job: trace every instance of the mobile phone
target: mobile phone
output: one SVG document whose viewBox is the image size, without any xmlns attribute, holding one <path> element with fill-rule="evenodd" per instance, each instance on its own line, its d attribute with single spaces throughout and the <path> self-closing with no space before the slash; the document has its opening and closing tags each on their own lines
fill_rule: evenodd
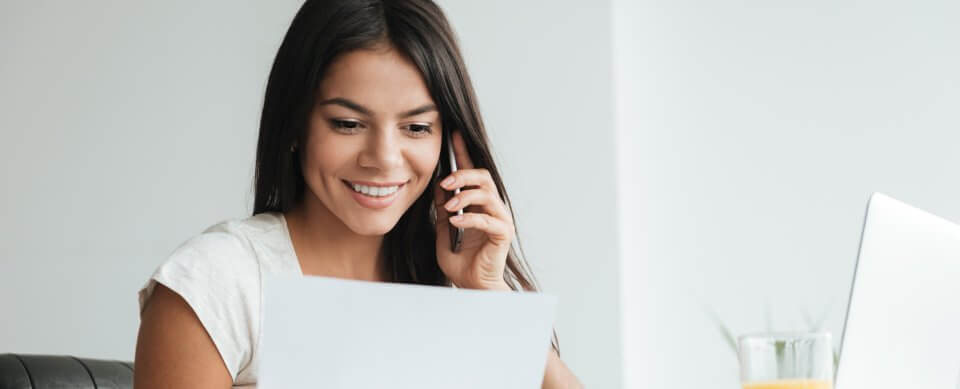
<svg viewBox="0 0 960 389">
<path fill-rule="evenodd" d="M 450 244 L 450 248 L 452 252 L 458 252 L 462 243 L 464 229 L 448 223 L 449 228 Z M 452 144 L 452 135 L 445 138 L 446 140 L 446 149 L 448 156 L 448 163 L 449 173 L 452 174 L 458 170 L 455 153 Z M 461 190 L 457 187 L 453 192 L 445 191 L 447 195 L 446 201 L 454 196 L 460 194 Z M 457 215 L 463 215 L 463 209 L 458 209 L 456 212 Z"/>
</svg>

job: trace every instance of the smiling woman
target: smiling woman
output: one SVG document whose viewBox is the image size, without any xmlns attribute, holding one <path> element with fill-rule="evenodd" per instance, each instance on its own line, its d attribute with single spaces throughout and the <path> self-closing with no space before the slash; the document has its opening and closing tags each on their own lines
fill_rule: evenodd
<svg viewBox="0 0 960 389">
<path fill-rule="evenodd" d="M 137 344 L 135 379 L 137 388 L 254 386 L 258 378 L 262 279 L 264 274 L 293 274 L 495 290 L 537 290 L 534 278 L 519 252 L 509 200 L 492 155 L 473 89 L 453 34 L 441 10 L 429 0 L 354 0 L 346 1 L 307 1 L 296 15 L 277 54 L 266 89 L 256 159 L 254 216 L 217 224 L 177 249 L 140 291 L 141 326 Z M 579 382 L 560 360 L 556 340 L 548 352 L 544 387 L 577 387 Z M 443 143 L 452 143 L 460 171 L 441 175 Z M 449 227 L 465 229 L 460 250 L 450 251 Z M 461 192 L 444 203 L 444 190 Z M 445 216 L 463 209 L 463 216 Z"/>
<path fill-rule="evenodd" d="M 303 147 L 294 150 L 307 188 L 299 205 L 306 214 L 317 215 L 311 219 L 326 224 L 343 222 L 350 231 L 367 236 L 381 236 L 387 234 L 424 192 L 431 182 L 439 159 L 443 130 L 438 111 L 418 69 L 401 53 L 387 44 L 369 49 L 352 51 L 342 55 L 325 71 L 316 93 L 318 102 L 314 107 L 303 138 Z"/>
</svg>

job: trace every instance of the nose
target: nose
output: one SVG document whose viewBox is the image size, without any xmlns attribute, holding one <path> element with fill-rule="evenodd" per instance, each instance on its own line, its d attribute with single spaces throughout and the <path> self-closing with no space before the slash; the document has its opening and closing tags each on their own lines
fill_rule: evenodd
<svg viewBox="0 0 960 389">
<path fill-rule="evenodd" d="M 386 126 L 372 131 L 367 132 L 368 137 L 363 151 L 359 154 L 358 163 L 361 167 L 374 169 L 384 171 L 388 171 L 402 166 L 403 160 L 400 139 L 397 139 L 397 131 L 390 131 Z"/>
</svg>

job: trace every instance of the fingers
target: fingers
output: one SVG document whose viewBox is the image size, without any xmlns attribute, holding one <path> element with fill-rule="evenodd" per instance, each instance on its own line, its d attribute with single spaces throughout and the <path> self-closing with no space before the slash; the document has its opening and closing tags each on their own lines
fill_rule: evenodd
<svg viewBox="0 0 960 389">
<path fill-rule="evenodd" d="M 445 178 L 441 182 L 441 186 L 446 190 L 451 191 L 457 188 L 462 188 L 468 186 L 478 187 L 482 189 L 494 192 L 498 192 L 491 175 L 487 169 L 463 169 L 453 173 Z"/>
<path fill-rule="evenodd" d="M 491 240 L 497 243 L 511 242 L 515 233 L 511 215 L 499 195 L 499 191 L 488 169 L 475 168 L 463 137 L 459 130 L 453 130 L 450 135 L 457 163 L 459 169 L 442 180 L 437 191 L 437 214 L 442 215 L 472 206 L 479 208 L 486 213 L 470 212 L 444 220 L 444 224 L 449 223 L 457 227 L 475 229 L 485 232 Z M 461 193 L 442 204 L 445 198 L 443 190 L 451 191 L 461 188 Z M 442 217 L 438 217 L 438 226 Z M 469 187 L 477 189 L 463 189 Z"/>
<path fill-rule="evenodd" d="M 508 224 L 503 220 L 494 217 L 490 215 L 479 213 L 465 213 L 462 215 L 454 216 L 449 219 L 451 224 L 457 227 L 477 229 L 485 233 L 492 242 L 499 244 L 508 244 L 512 241 L 515 232 L 512 224 Z"/>
<path fill-rule="evenodd" d="M 443 178 L 440 185 L 445 189 L 449 191 L 466 186 L 475 186 L 497 192 L 497 188 L 488 170 L 484 169 L 476 169 L 473 163 L 466 146 L 465 141 L 459 130 L 452 131 L 452 141 L 459 170 Z"/>
<path fill-rule="evenodd" d="M 479 189 L 462 189 L 460 194 L 450 199 L 444 206 L 447 211 L 454 211 L 465 208 L 470 205 L 479 206 L 492 215 L 505 221 L 512 223 L 512 218 L 501 198 L 497 188 L 488 169 L 470 169 L 457 171 L 440 183 L 444 189 L 451 191 L 460 188 L 471 187 Z"/>
<path fill-rule="evenodd" d="M 490 215 L 509 223 L 512 218 L 507 211 L 505 206 L 501 200 L 495 195 L 491 191 L 479 189 L 472 189 L 470 190 L 465 190 L 447 201 L 442 207 L 449 212 L 454 212 L 460 209 L 464 209 L 469 206 L 477 206 Z"/>
</svg>

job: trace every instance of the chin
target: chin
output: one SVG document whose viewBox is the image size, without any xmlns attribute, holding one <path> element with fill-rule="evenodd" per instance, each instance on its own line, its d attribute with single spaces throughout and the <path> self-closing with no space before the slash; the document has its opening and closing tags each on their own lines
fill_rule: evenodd
<svg viewBox="0 0 960 389">
<path fill-rule="evenodd" d="M 359 235 L 366 236 L 383 236 L 393 229 L 399 220 L 398 218 L 390 218 L 390 220 L 383 220 L 387 218 L 368 218 L 365 220 L 358 220 L 353 223 L 350 223 L 349 228 Z"/>
</svg>

